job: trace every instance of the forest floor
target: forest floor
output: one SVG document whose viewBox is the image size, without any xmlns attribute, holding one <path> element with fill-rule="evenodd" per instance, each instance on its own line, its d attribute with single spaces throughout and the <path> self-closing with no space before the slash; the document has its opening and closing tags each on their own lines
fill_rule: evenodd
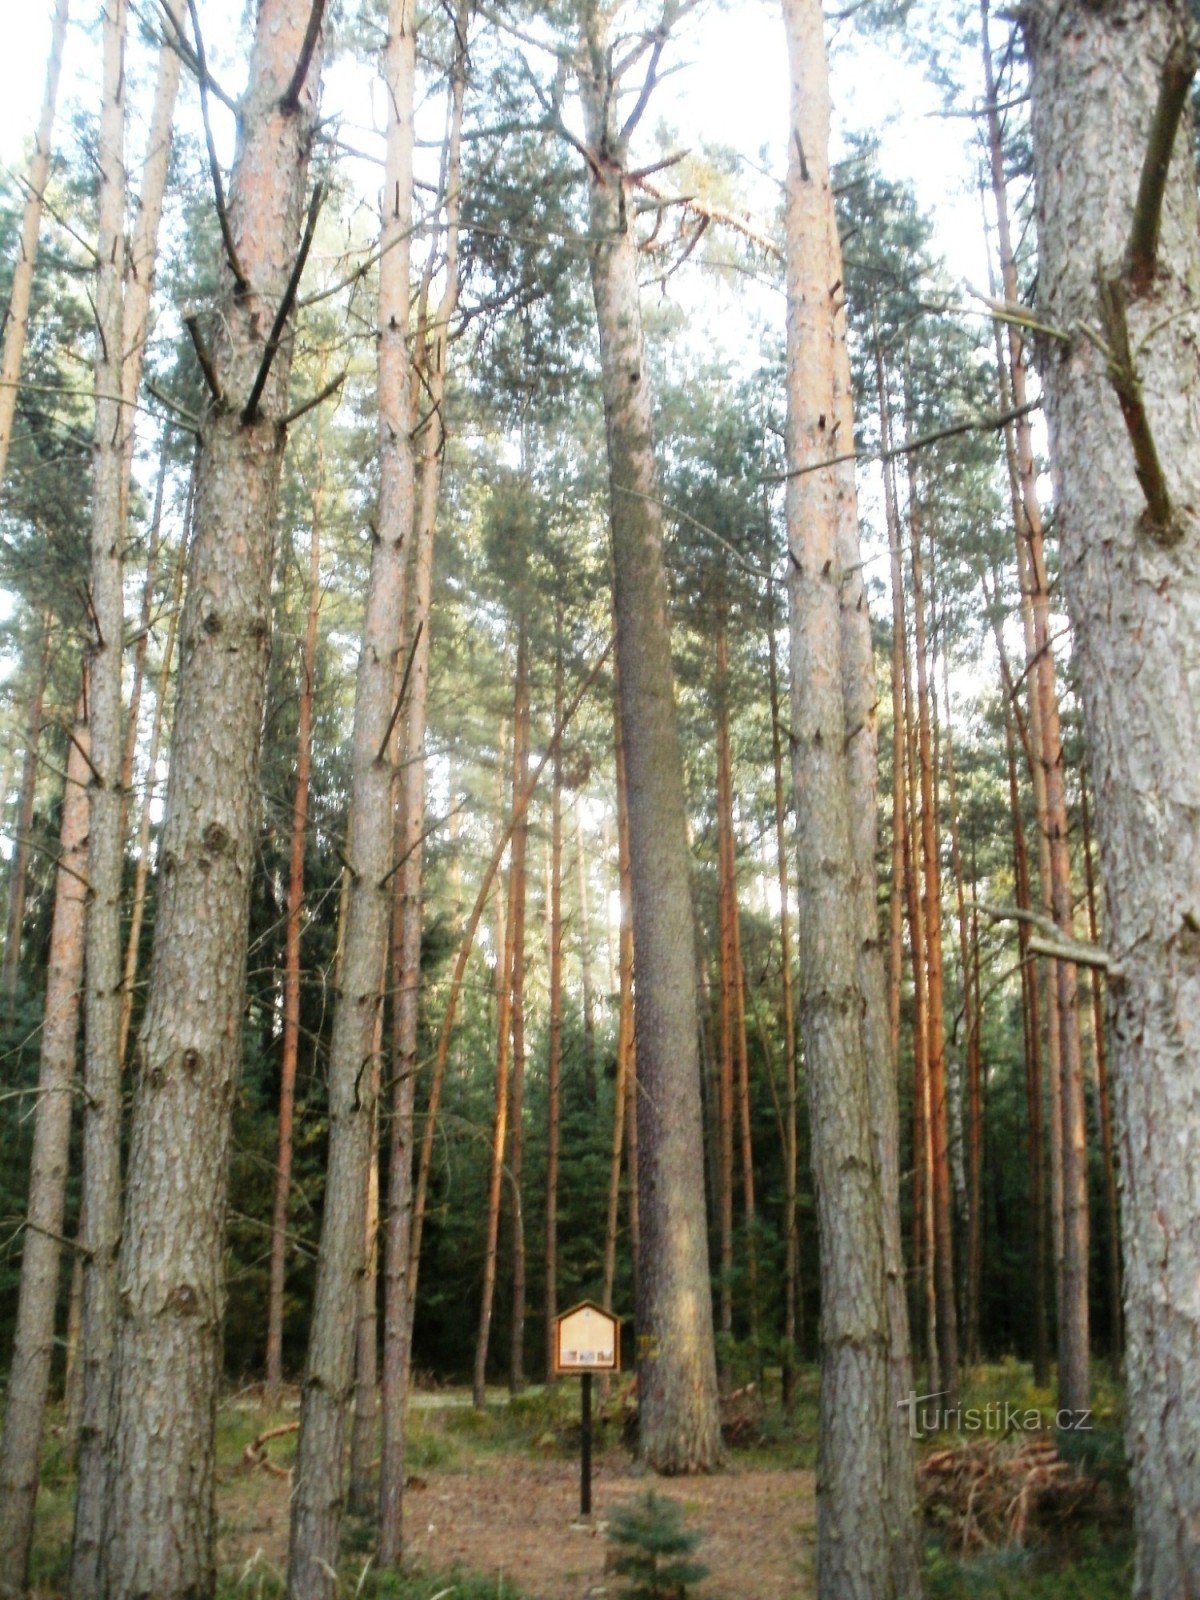
<svg viewBox="0 0 1200 1600">
<path fill-rule="evenodd" d="M 810 1442 L 802 1434 L 781 1457 L 777 1448 L 735 1452 L 728 1469 L 705 1479 L 657 1480 L 638 1467 L 618 1440 L 616 1422 L 603 1423 L 593 1471 L 593 1516 L 579 1518 L 578 1385 L 565 1384 L 554 1396 L 535 1388 L 512 1405 L 499 1393 L 483 1414 L 470 1410 L 468 1394 L 451 1389 L 420 1396 L 412 1414 L 409 1456 L 411 1473 L 405 1504 L 407 1551 L 412 1568 L 432 1574 L 472 1574 L 492 1595 L 515 1591 L 530 1600 L 596 1600 L 617 1594 L 606 1536 L 611 1509 L 651 1489 L 680 1506 L 686 1526 L 702 1536 L 696 1555 L 710 1574 L 694 1591 L 698 1600 L 728 1600 L 753 1594 L 759 1600 L 803 1600 L 812 1592 L 809 1577 L 816 1518 Z M 287 1478 L 234 1465 L 219 1486 L 220 1558 L 227 1587 L 254 1596 L 258 1574 L 277 1575 L 284 1565 L 288 1522 Z M 272 1422 L 249 1400 L 230 1407 L 222 1432 L 229 1448 L 252 1422 L 260 1431 Z M 346 1531 L 348 1591 L 367 1560 L 369 1530 L 350 1520 Z M 291 1460 L 291 1435 L 269 1445 L 277 1469 Z"/>
<path fill-rule="evenodd" d="M 775 1401 L 764 1408 L 755 1390 L 722 1407 L 731 1456 L 726 1470 L 707 1478 L 660 1480 L 638 1468 L 628 1448 L 628 1392 L 616 1388 L 598 1418 L 592 1520 L 579 1519 L 579 1389 L 572 1381 L 518 1396 L 490 1392 L 485 1410 L 475 1412 L 465 1389 L 439 1388 L 415 1394 L 410 1419 L 405 1572 L 385 1577 L 372 1570 L 373 1530 L 368 1519 L 345 1518 L 339 1594 L 358 1600 L 619 1600 L 626 1587 L 613 1573 L 608 1524 L 614 1506 L 653 1491 L 679 1505 L 685 1527 L 701 1536 L 693 1557 L 709 1569 L 707 1579 L 687 1592 L 698 1600 L 810 1600 L 815 1532 L 814 1482 L 818 1381 L 815 1367 L 799 1373 L 797 1406 L 786 1419 Z M 1079 1442 L 1094 1493 L 1051 1502 L 1015 1542 L 1003 1501 L 994 1531 L 983 1527 L 979 1508 L 980 1478 L 966 1475 L 967 1511 L 955 1508 L 944 1471 L 926 1482 L 926 1574 L 931 1600 L 1125 1600 L 1130 1591 L 1132 1552 L 1119 1430 L 1120 1387 L 1097 1373 L 1097 1430 Z M 269 1412 L 254 1388 L 227 1395 L 219 1410 L 217 1480 L 219 1600 L 277 1600 L 284 1592 L 290 1482 L 299 1401 L 294 1392 Z M 61 1459 L 61 1429 L 52 1424 L 43 1469 L 33 1567 L 33 1600 L 55 1600 L 64 1593 L 74 1484 Z M 1006 1399 L 1053 1413 L 1053 1394 L 1033 1387 L 1026 1368 L 1011 1362 L 975 1370 L 963 1405 Z M 979 1442 L 943 1435 L 920 1446 L 921 1461 L 932 1465 L 952 1451 L 977 1449 Z M 1021 1440 L 997 1437 L 990 1465 L 1001 1470 Z M 279 1430 L 258 1451 L 246 1449 L 271 1429 Z"/>
</svg>

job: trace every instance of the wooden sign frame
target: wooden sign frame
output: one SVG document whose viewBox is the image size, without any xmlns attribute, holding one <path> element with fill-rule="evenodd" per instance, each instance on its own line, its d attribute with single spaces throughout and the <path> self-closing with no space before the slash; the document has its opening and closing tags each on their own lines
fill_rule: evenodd
<svg viewBox="0 0 1200 1600">
<path fill-rule="evenodd" d="M 554 1370 L 556 1375 L 586 1375 L 594 1373 L 612 1373 L 621 1371 L 621 1323 L 619 1318 L 592 1300 L 584 1300 L 556 1317 L 554 1331 Z M 582 1313 L 594 1313 L 612 1332 L 611 1360 L 578 1359 L 583 1352 L 564 1352 L 562 1338 L 564 1329 L 570 1320 Z M 566 1355 L 574 1356 L 573 1360 L 564 1359 Z"/>
</svg>

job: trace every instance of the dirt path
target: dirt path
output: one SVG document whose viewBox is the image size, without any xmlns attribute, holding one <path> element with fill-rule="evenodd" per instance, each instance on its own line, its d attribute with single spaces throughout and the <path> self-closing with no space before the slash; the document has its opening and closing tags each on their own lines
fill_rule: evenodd
<svg viewBox="0 0 1200 1600">
<path fill-rule="evenodd" d="M 465 1472 L 426 1472 L 409 1487 L 405 1505 L 409 1556 L 416 1566 L 441 1571 L 457 1566 L 486 1575 L 501 1574 L 534 1600 L 597 1600 L 617 1594 L 619 1585 L 605 1574 L 604 1516 L 615 1503 L 653 1488 L 683 1506 L 688 1524 L 705 1532 L 696 1557 L 711 1569 L 709 1578 L 694 1591 L 701 1600 L 800 1600 L 811 1595 L 811 1557 L 814 1521 L 813 1474 L 799 1471 L 735 1470 L 704 1479 L 660 1480 L 634 1474 L 624 1456 L 607 1457 L 598 1463 L 594 1483 L 594 1527 L 578 1526 L 578 1467 L 570 1462 L 539 1463 L 507 1456 Z M 282 1563 L 287 1522 L 287 1483 L 255 1475 L 252 1487 L 243 1477 L 234 1496 L 238 1506 L 224 1505 L 222 1561 L 242 1567 L 259 1550 L 273 1565 Z"/>
</svg>

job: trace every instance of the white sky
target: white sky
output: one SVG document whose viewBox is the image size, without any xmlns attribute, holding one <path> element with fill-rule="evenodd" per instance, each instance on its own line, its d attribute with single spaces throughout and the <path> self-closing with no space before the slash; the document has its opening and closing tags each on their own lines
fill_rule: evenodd
<svg viewBox="0 0 1200 1600">
<path fill-rule="evenodd" d="M 873 129 L 883 134 L 884 163 L 890 176 L 914 182 L 922 204 L 937 215 L 939 244 L 957 277 L 977 282 L 984 264 L 974 187 L 976 167 L 970 120 L 938 117 L 937 98 L 916 67 L 902 59 L 895 43 L 855 43 L 853 54 L 839 49 L 834 58 L 834 131 Z M 729 0 L 724 7 L 706 9 L 689 31 L 679 55 L 685 67 L 660 85 L 651 115 L 674 124 L 685 147 L 705 141 L 733 147 L 757 162 L 765 151 L 770 166 L 781 169 L 787 110 L 786 55 L 778 7 L 769 0 Z M 0 54 L 0 162 L 19 166 L 38 115 L 50 29 L 51 0 L 0 0 L 5 45 Z M 73 0 L 60 103 L 89 104 L 95 94 L 100 0 Z M 243 0 L 198 0 L 205 41 L 219 76 L 235 91 L 242 77 L 238 34 Z M 358 125 L 365 121 L 362 72 L 346 65 L 327 75 L 324 109 Z M 185 71 L 180 114 L 193 121 L 197 94 Z M 214 106 L 218 137 L 228 134 L 228 114 Z M 140 139 L 136 130 L 130 138 L 132 159 L 139 159 Z M 140 0 L 138 8 L 153 12 L 156 0 Z"/>
</svg>

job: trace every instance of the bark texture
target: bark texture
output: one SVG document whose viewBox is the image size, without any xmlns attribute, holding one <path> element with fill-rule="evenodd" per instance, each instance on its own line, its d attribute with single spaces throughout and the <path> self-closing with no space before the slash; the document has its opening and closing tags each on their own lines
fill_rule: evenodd
<svg viewBox="0 0 1200 1600">
<path fill-rule="evenodd" d="M 4 330 L 3 350 L 0 354 L 0 485 L 3 484 L 12 436 L 45 191 L 50 172 L 52 135 L 69 9 L 68 0 L 55 0 L 43 98 L 28 179 L 27 195 L 22 220 L 18 259 L 14 266 Z"/>
<path fill-rule="evenodd" d="M 341 980 L 335 1008 L 329 1070 L 330 1143 L 318 1270 L 301 1407 L 301 1423 L 292 1500 L 287 1592 L 297 1600 L 314 1600 L 335 1594 L 343 1489 L 343 1451 L 353 1374 L 356 1295 L 365 1264 L 367 1181 L 374 1113 L 372 1090 L 391 907 L 394 830 L 391 804 L 393 769 L 388 747 L 393 726 L 415 505 L 410 413 L 411 369 L 408 349 L 410 304 L 408 235 L 412 211 L 413 92 L 417 24 L 411 0 L 392 0 L 383 65 L 389 105 L 380 262 L 378 372 L 380 492 L 355 696 L 347 856 L 351 868 Z"/>
<path fill-rule="evenodd" d="M 894 1389 L 904 1379 L 907 1354 L 897 1216 L 893 1212 L 895 1109 L 889 1128 L 884 1068 L 890 1076 L 886 998 L 874 906 L 874 731 L 868 696 L 869 628 L 858 570 L 857 512 L 853 472 L 833 466 L 788 477 L 792 675 L 792 746 L 798 822 L 799 1014 L 806 1052 L 822 1276 L 822 1366 L 817 1575 L 822 1595 L 877 1597 L 919 1594 L 912 1466 Z M 792 82 L 787 198 L 788 296 L 788 466 L 793 473 L 839 452 L 838 433 L 850 414 L 844 334 L 836 303 L 842 278 L 828 162 L 829 94 L 821 7 L 812 0 L 783 0 Z"/>
<path fill-rule="evenodd" d="M 608 456 L 616 629 L 630 828 L 636 1003 L 639 1242 L 638 1292 L 640 1443 L 642 1454 L 653 1468 L 668 1473 L 710 1469 L 721 1456 L 705 1213 L 702 1115 L 688 847 L 682 757 L 674 700 L 666 574 L 637 276 L 637 254 L 626 190 L 625 152 L 612 79 L 612 56 L 604 10 L 591 0 L 583 9 L 584 33 L 580 78 L 588 149 L 593 291 L 599 331 Z"/>
<path fill-rule="evenodd" d="M 1115 1115 L 1121 1165 L 1128 1389 L 1127 1439 L 1134 1486 L 1138 1547 L 1135 1593 L 1158 1600 L 1200 1596 L 1200 1165 L 1200 1085 L 1194 1070 L 1200 1036 L 1200 784 L 1192 754 L 1200 677 L 1200 526 L 1194 419 L 1200 399 L 1195 320 L 1200 271 L 1190 117 L 1186 102 L 1173 143 L 1157 151 L 1165 167 L 1159 241 L 1149 272 L 1140 278 L 1130 250 L 1160 91 L 1190 20 L 1183 0 L 1049 0 L 1028 15 L 1042 316 L 1069 335 L 1048 345 L 1043 366 L 1061 512 L 1063 584 L 1075 632 L 1108 917 Z M 1081 328 L 1107 327 L 1111 351 L 1113 306 L 1122 310 L 1140 376 L 1143 427 L 1153 439 L 1171 508 L 1166 519 L 1142 468 L 1144 443 L 1117 396 L 1113 367 Z"/>
<path fill-rule="evenodd" d="M 312 13 L 307 0 L 261 0 L 227 209 L 235 261 L 226 261 L 219 313 L 206 327 L 221 398 L 212 400 L 202 426 L 174 740 L 160 852 L 157 913 L 147 1009 L 141 1033 L 121 1256 L 108 1512 L 101 1587 L 109 1600 L 153 1595 L 162 1600 L 211 1594 L 214 1586 L 213 1432 L 220 1374 L 226 1169 L 240 1059 L 249 892 L 259 816 L 258 766 L 270 631 L 275 504 L 284 444 L 291 356 L 290 324 L 285 317 L 276 349 L 267 343 L 296 265 L 320 75 L 321 43 L 318 35 L 303 81 L 288 98 Z"/>
<path fill-rule="evenodd" d="M 103 15 L 103 78 L 99 147 L 100 185 L 95 302 L 97 327 L 90 542 L 88 672 L 90 763 L 84 1012 L 85 1034 L 81 1215 L 83 1272 L 80 1341 L 84 1365 L 71 1583 L 74 1600 L 100 1595 L 112 1370 L 117 1313 L 117 1255 L 121 1232 L 121 898 L 124 852 L 122 662 L 124 644 L 122 478 L 128 418 L 120 401 L 124 337 L 125 75 L 126 0 L 107 0 Z"/>
<path fill-rule="evenodd" d="M 71 1116 L 83 966 L 87 857 L 88 785 L 86 703 L 81 695 L 69 748 L 60 829 L 59 858 L 50 936 L 34 1130 L 15 1334 L 9 1371 L 0 1462 L 0 1595 L 22 1595 L 27 1587 L 45 1409 L 55 1338 L 55 1320 L 68 1169 Z"/>
</svg>

